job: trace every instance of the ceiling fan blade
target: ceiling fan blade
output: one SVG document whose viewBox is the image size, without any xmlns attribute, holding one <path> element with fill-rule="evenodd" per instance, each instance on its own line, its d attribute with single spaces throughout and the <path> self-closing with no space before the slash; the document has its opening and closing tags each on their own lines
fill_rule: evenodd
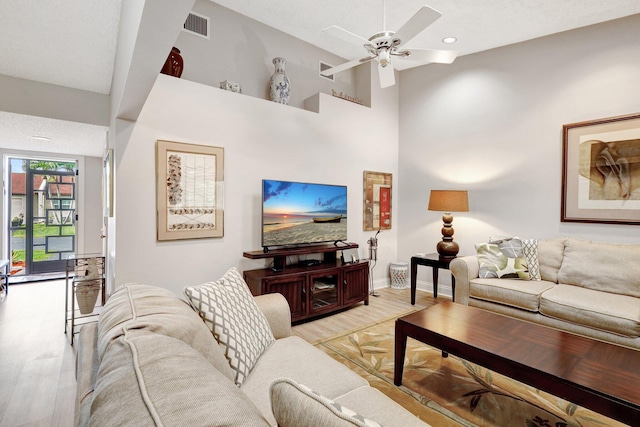
<svg viewBox="0 0 640 427">
<path fill-rule="evenodd" d="M 400 39 L 402 44 L 406 43 L 412 39 L 438 19 L 441 17 L 441 13 L 427 6 L 424 6 L 412 17 L 395 33 L 393 37 Z"/>
<path fill-rule="evenodd" d="M 326 33 L 349 43 L 357 45 L 362 45 L 370 43 L 369 40 L 348 31 L 340 27 L 334 25 L 323 29 L 322 31 Z"/>
<path fill-rule="evenodd" d="M 337 73 L 354 67 L 363 63 L 368 62 L 375 57 L 367 57 L 365 58 L 353 60 L 331 68 L 322 71 L 321 74 L 326 77 L 337 74 Z"/>
<path fill-rule="evenodd" d="M 393 67 L 391 63 L 384 67 L 379 64 L 378 67 L 379 76 L 380 84 L 381 88 L 384 88 L 392 86 L 395 84 L 395 75 Z"/>
<path fill-rule="evenodd" d="M 458 51 L 438 50 L 431 50 L 413 49 L 408 50 L 409 55 L 401 57 L 405 60 L 428 63 L 438 63 L 449 64 L 453 62 L 456 58 L 458 54 Z"/>
</svg>

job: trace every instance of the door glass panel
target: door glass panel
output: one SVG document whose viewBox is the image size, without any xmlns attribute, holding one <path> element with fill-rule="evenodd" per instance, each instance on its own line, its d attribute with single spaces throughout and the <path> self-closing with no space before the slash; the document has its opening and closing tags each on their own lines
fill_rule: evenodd
<svg viewBox="0 0 640 427">
<path fill-rule="evenodd" d="M 58 199 L 56 200 L 65 199 L 74 199 L 74 193 L 75 185 L 71 183 L 66 183 L 48 182 L 47 185 L 47 194 L 46 192 L 47 199 Z"/>
<path fill-rule="evenodd" d="M 46 253 L 50 254 L 54 254 L 60 252 L 74 252 L 74 236 L 46 236 Z"/>
</svg>

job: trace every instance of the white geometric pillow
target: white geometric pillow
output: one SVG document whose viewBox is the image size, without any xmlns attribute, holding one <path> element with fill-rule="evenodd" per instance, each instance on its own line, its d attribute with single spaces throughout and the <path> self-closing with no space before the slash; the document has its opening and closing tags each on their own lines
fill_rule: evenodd
<svg viewBox="0 0 640 427">
<path fill-rule="evenodd" d="M 305 386 L 287 378 L 278 378 L 270 385 L 270 395 L 272 411 L 279 427 L 312 427 L 321 426 L 344 427 L 382 427 L 377 423 L 313 391 Z"/>
<path fill-rule="evenodd" d="M 522 247 L 523 253 L 527 261 L 528 270 L 529 272 L 530 280 L 540 281 L 541 277 L 538 256 L 538 239 L 523 239 L 522 242 Z"/>
<path fill-rule="evenodd" d="M 267 320 L 258 307 L 246 283 L 235 268 L 230 268 L 222 278 L 215 282 L 209 282 L 198 286 L 184 287 L 184 293 L 192 307 L 196 310 L 223 349 L 232 369 L 236 372 L 235 383 L 240 387 L 262 354 L 275 340 Z"/>
</svg>

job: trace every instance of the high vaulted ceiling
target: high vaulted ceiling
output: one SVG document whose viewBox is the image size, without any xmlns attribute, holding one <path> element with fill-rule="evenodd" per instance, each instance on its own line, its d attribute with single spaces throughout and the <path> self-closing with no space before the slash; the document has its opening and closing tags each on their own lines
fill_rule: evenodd
<svg viewBox="0 0 640 427">
<path fill-rule="evenodd" d="M 639 13 L 640 0 L 338 0 L 309 1 L 275 0 L 215 0 L 216 3 L 343 57 L 347 60 L 363 57 L 364 49 L 333 38 L 321 31 L 326 26 L 337 25 L 365 38 L 383 29 L 396 30 L 426 3 L 444 15 L 405 47 L 457 50 L 464 55 Z M 0 0 L 0 74 L 103 94 L 110 94 L 113 73 L 122 0 Z M 32 135 L 47 136 L 47 127 L 52 126 L 51 133 L 65 135 L 66 144 L 62 152 L 66 153 L 92 140 L 94 145 L 75 153 L 101 156 L 104 130 L 98 127 L 68 126 L 50 120 L 22 119 L 20 115 L 0 112 L 0 146 L 33 150 L 57 151 L 44 143 L 33 142 Z M 455 36 L 459 41 L 451 45 L 442 44 L 442 37 Z M 406 62 L 405 68 L 421 64 Z M 91 139 L 87 132 L 96 134 Z"/>
<path fill-rule="evenodd" d="M 337 25 L 366 39 L 383 30 L 396 31 L 423 6 L 427 5 L 441 13 L 442 17 L 403 47 L 456 50 L 465 55 L 627 16 L 640 12 L 640 1 L 634 0 L 397 0 L 330 0 L 297 2 L 290 0 L 215 0 L 214 2 L 350 60 L 367 56 L 363 46 L 349 44 L 324 33 L 322 29 L 332 25 Z M 422 65 L 411 61 L 395 61 L 394 66 L 400 70 Z M 453 44 L 444 44 L 441 39 L 452 36 L 459 40 Z"/>
</svg>

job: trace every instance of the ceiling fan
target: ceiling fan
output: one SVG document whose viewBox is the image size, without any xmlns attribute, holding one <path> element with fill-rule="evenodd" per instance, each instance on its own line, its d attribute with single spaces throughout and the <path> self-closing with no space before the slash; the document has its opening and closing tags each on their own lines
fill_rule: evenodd
<svg viewBox="0 0 640 427">
<path fill-rule="evenodd" d="M 440 63 L 449 64 L 453 62 L 457 56 L 457 51 L 413 49 L 401 49 L 401 45 L 407 43 L 434 22 L 441 17 L 441 13 L 425 5 L 396 32 L 385 30 L 381 31 L 366 39 L 337 26 L 325 27 L 324 32 L 350 43 L 362 44 L 370 56 L 350 61 L 345 63 L 322 71 L 322 76 L 329 76 L 375 59 L 378 63 L 380 84 L 382 88 L 393 86 L 395 82 L 394 70 L 392 57 L 425 63 Z M 383 18 L 383 29 L 385 24 Z"/>
</svg>

